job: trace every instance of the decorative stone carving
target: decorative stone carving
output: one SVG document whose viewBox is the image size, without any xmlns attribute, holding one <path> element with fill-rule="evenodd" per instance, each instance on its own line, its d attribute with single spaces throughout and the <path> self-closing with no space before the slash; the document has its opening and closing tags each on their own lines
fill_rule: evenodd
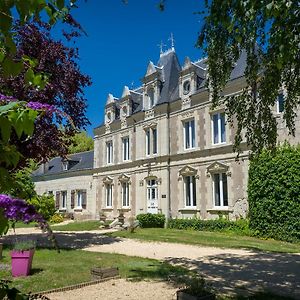
<svg viewBox="0 0 300 300">
<path fill-rule="evenodd" d="M 181 115 L 182 119 L 182 120 L 194 117 L 194 112 L 192 111 L 187 111 L 189 112 L 185 112 Z"/>
<path fill-rule="evenodd" d="M 157 127 L 157 123 L 153 122 L 149 123 L 146 123 L 143 127 L 144 130 L 146 130 L 150 128 L 156 128 Z"/>
<path fill-rule="evenodd" d="M 127 128 L 127 123 L 126 119 L 122 120 L 121 121 L 121 128 Z"/>
<path fill-rule="evenodd" d="M 144 184 L 144 180 L 140 180 L 139 183 L 140 186 L 143 186 Z"/>
<path fill-rule="evenodd" d="M 105 176 L 103 179 L 103 184 L 105 185 L 114 183 L 113 182 L 113 178 L 109 176 Z"/>
<path fill-rule="evenodd" d="M 130 177 L 127 175 L 123 173 L 124 174 L 121 174 L 118 178 L 118 179 L 121 183 L 125 182 L 129 182 L 130 181 Z"/>
<path fill-rule="evenodd" d="M 188 98 L 184 98 L 182 101 L 182 109 L 187 109 L 191 107 L 191 101 L 190 97 L 186 97 Z M 185 116 L 184 118 L 186 118 Z"/>
<path fill-rule="evenodd" d="M 179 172 L 180 175 L 183 176 L 195 176 L 197 174 L 197 170 L 189 166 L 186 166 L 182 168 Z"/>
<path fill-rule="evenodd" d="M 105 127 L 105 133 L 110 133 L 111 129 L 109 124 L 106 124 Z"/>
<path fill-rule="evenodd" d="M 155 113 L 154 115 L 154 109 L 149 109 L 151 110 L 146 110 L 145 113 L 145 120 L 148 119 L 154 118 Z"/>
<path fill-rule="evenodd" d="M 229 167 L 228 166 L 223 164 L 219 162 L 216 162 L 212 163 L 212 164 L 208 166 L 207 170 L 207 174 L 212 173 L 224 173 L 228 174 L 227 173 L 231 175 L 230 171 L 229 173 L 228 171 Z"/>
</svg>

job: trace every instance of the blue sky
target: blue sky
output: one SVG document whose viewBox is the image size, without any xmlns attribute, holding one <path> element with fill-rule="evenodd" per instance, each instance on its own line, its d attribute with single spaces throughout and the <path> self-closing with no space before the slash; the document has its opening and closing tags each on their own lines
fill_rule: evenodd
<svg viewBox="0 0 300 300">
<path fill-rule="evenodd" d="M 175 40 L 175 49 L 181 65 L 186 55 L 195 60 L 199 59 L 202 55 L 201 51 L 195 47 L 197 35 L 202 25 L 202 16 L 194 13 L 203 10 L 203 0 L 166 0 L 166 10 L 162 12 L 156 7 L 159 0 L 129 0 L 126 5 L 120 0 L 90 0 L 86 1 L 78 0 L 79 9 L 75 9 L 72 14 L 82 26 L 89 36 L 83 36 L 76 41 L 80 57 L 79 64 L 82 71 L 91 76 L 93 84 L 84 91 L 89 105 L 87 114 L 91 124 L 87 129 L 89 134 L 92 135 L 92 129 L 100 124 L 103 120 L 105 103 L 108 93 L 112 93 L 115 97 L 120 97 L 124 86 L 137 87 L 141 85 L 140 79 L 144 76 L 149 60 L 155 63 L 159 60 L 159 45 L 161 41 L 166 45 L 165 49 L 170 47 L 169 37 L 172 32 Z"/>
</svg>

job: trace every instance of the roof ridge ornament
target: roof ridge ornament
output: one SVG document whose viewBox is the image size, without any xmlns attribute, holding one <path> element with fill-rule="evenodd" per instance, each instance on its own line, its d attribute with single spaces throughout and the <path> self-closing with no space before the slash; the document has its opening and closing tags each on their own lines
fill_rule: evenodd
<svg viewBox="0 0 300 300">
<path fill-rule="evenodd" d="M 174 51 L 175 51 L 175 41 L 172 31 L 170 37 L 168 40 L 171 41 L 171 50 Z"/>
<path fill-rule="evenodd" d="M 109 93 L 107 98 L 106 105 L 111 104 L 109 103 L 114 103 L 115 101 L 115 100 L 114 96 L 110 93 Z"/>
<path fill-rule="evenodd" d="M 187 56 L 186 55 L 184 62 L 183 70 L 184 69 L 188 69 L 191 65 L 191 61 L 189 57 Z"/>
<path fill-rule="evenodd" d="M 123 89 L 122 95 L 122 99 L 123 98 L 130 95 L 130 91 L 128 87 L 128 86 L 125 85 Z"/>
<path fill-rule="evenodd" d="M 148 65 L 146 74 L 145 76 L 151 75 L 152 74 L 156 72 L 156 70 L 155 66 L 151 60 Z"/>
</svg>

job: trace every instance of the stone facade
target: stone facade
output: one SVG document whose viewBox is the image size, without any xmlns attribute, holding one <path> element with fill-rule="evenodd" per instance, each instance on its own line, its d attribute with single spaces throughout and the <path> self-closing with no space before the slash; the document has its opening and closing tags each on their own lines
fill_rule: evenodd
<svg viewBox="0 0 300 300">
<path fill-rule="evenodd" d="M 104 217 L 108 219 L 114 219 L 122 212 L 126 218 L 143 213 L 162 213 L 169 217 L 189 218 L 195 216 L 204 219 L 214 219 L 226 214 L 231 220 L 246 216 L 248 208 L 247 200 L 248 160 L 248 152 L 245 147 L 238 162 L 235 160 L 236 154 L 231 151 L 236 129 L 226 124 L 226 116 L 222 106 L 212 110 L 210 96 L 205 84 L 207 72 L 205 59 L 195 62 L 186 59 L 182 68 L 179 64 L 175 51 L 171 49 L 161 55 L 157 66 L 150 62 L 140 88 L 132 90 L 125 86 L 120 100 L 109 94 L 106 102 L 104 124 L 94 129 L 94 166 L 83 175 L 80 170 L 72 175 L 66 173 L 60 177 L 48 178 L 43 181 L 36 180 L 36 188 L 38 192 L 67 190 L 69 195 L 73 189 L 87 189 L 87 209 L 80 212 L 80 216 L 88 215 L 92 218 Z M 245 85 L 243 76 L 246 58 L 242 55 L 224 91 L 224 95 L 239 93 Z M 280 140 L 290 139 L 282 120 L 282 113 L 275 109 L 279 122 Z M 297 118 L 295 127 L 299 127 L 299 118 Z M 299 141 L 299 135 L 292 142 Z M 73 211 L 67 204 L 67 211 Z"/>
</svg>

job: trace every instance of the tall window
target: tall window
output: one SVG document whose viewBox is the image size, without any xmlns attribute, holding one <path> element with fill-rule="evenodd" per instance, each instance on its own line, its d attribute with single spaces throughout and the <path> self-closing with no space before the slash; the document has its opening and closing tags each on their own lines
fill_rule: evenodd
<svg viewBox="0 0 300 300">
<path fill-rule="evenodd" d="M 157 190 L 157 183 L 155 179 L 149 179 L 151 180 L 147 180 L 147 198 L 149 201 L 156 200 L 158 195 L 157 196 L 158 191 Z"/>
<path fill-rule="evenodd" d="M 129 207 L 129 183 L 127 182 L 123 182 L 122 185 L 122 206 L 125 207 Z"/>
<path fill-rule="evenodd" d="M 284 103 L 285 101 L 283 93 L 280 93 L 277 98 L 277 113 L 282 113 L 284 110 Z"/>
<path fill-rule="evenodd" d="M 157 129 L 155 128 L 149 128 L 145 130 L 146 138 L 146 155 L 157 154 Z"/>
<path fill-rule="evenodd" d="M 217 208 L 217 206 L 222 207 L 227 207 L 228 205 L 228 196 L 227 179 L 227 175 L 224 173 L 216 173 L 218 174 L 213 174 L 213 186 L 214 200 L 214 204 Z"/>
<path fill-rule="evenodd" d="M 155 89 L 151 88 L 147 91 L 149 102 L 149 109 L 153 107 L 155 103 L 154 102 L 154 90 Z"/>
<path fill-rule="evenodd" d="M 67 191 L 62 191 L 61 194 L 61 208 L 65 209 L 66 208 L 67 200 Z"/>
<path fill-rule="evenodd" d="M 111 184 L 107 184 L 106 187 L 106 207 L 112 207 L 112 186 Z"/>
<path fill-rule="evenodd" d="M 224 143 L 226 142 L 225 125 L 225 113 L 215 113 L 212 118 L 213 144 L 219 144 Z"/>
<path fill-rule="evenodd" d="M 112 141 L 108 141 L 106 144 L 106 152 L 107 164 L 109 164 L 113 162 L 113 145 Z"/>
<path fill-rule="evenodd" d="M 129 160 L 129 137 L 124 137 L 122 140 L 122 147 L 123 157 L 123 161 L 125 161 Z"/>
<path fill-rule="evenodd" d="M 184 124 L 184 145 L 185 149 L 190 149 L 195 147 L 195 121 L 193 120 L 189 120 L 191 121 L 186 121 Z"/>
<path fill-rule="evenodd" d="M 188 207 L 195 207 L 196 205 L 196 183 L 195 176 L 186 176 L 184 177 L 185 191 L 185 206 Z"/>
<path fill-rule="evenodd" d="M 81 208 L 82 207 L 82 203 L 83 195 L 82 191 L 77 191 L 77 207 Z"/>
</svg>

